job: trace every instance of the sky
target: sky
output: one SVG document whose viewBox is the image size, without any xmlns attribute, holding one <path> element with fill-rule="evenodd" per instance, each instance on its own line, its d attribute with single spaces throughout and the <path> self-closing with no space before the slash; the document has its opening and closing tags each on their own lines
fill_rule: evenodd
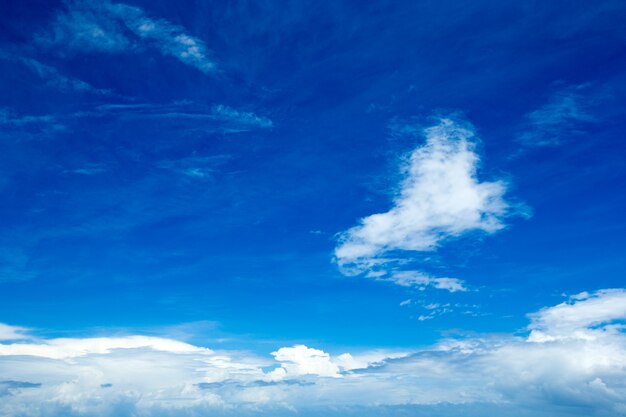
<svg viewBox="0 0 626 417">
<path fill-rule="evenodd" d="M 626 416 L 626 191 L 626 25 L 626 4 L 621 1 L 343 1 L 190 1 L 0 0 L 0 414 L 7 417 L 388 416 Z"/>
</svg>

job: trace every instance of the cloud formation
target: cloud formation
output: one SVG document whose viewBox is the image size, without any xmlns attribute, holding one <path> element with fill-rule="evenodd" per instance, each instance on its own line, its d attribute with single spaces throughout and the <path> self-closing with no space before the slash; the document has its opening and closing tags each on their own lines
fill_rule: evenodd
<svg viewBox="0 0 626 417">
<path fill-rule="evenodd" d="M 482 182 L 476 177 L 480 162 L 472 127 L 449 118 L 444 118 L 436 125 L 423 130 L 427 142 L 416 148 L 410 155 L 403 170 L 404 178 L 390 210 L 362 218 L 358 225 L 340 234 L 335 256 L 341 271 L 348 275 L 365 274 L 370 277 L 391 281 L 406 286 L 431 286 L 452 291 L 464 291 L 463 281 L 453 278 L 433 278 L 422 272 L 410 271 L 398 271 L 391 266 L 412 253 L 435 251 L 446 239 L 472 232 L 494 233 L 505 227 L 503 220 L 513 209 L 504 199 L 506 184 L 502 181 Z"/>
<path fill-rule="evenodd" d="M 238 351 L 218 351 L 166 338 L 139 336 L 45 339 L 31 338 L 24 329 L 2 325 L 2 334 L 26 339 L 0 342 L 0 396 L 0 414 L 8 416 L 163 416 L 168 415 L 189 416 L 205 413 L 212 415 L 247 415 L 261 412 L 279 415 L 323 409 L 331 415 L 377 415 L 382 407 L 416 407 L 410 415 L 438 411 L 440 416 L 469 415 L 487 415 L 505 407 L 510 415 L 593 416 L 626 416 L 626 336 L 620 323 L 626 319 L 626 289 L 610 289 L 570 298 L 567 302 L 531 313 L 527 336 L 489 335 L 441 340 L 430 347 L 407 351 L 375 350 L 335 355 L 303 345 L 279 348 L 268 357 Z"/>
<path fill-rule="evenodd" d="M 313 375 L 339 377 L 339 367 L 331 361 L 329 354 L 321 350 L 309 348 L 304 345 L 297 345 L 293 347 L 283 347 L 272 354 L 277 361 L 281 362 L 281 368 L 276 369 L 273 374 L 280 376 L 288 375 L 292 376 Z"/>
<path fill-rule="evenodd" d="M 203 41 L 187 33 L 185 29 L 164 19 L 156 19 L 149 16 L 140 8 L 119 3 L 79 0 L 66 3 L 65 10 L 58 13 L 50 29 L 39 34 L 36 39 L 39 44 L 47 47 L 79 52 L 98 52 L 115 53 L 137 51 L 147 47 L 154 47 L 164 55 L 172 56 L 185 64 L 194 67 L 204 73 L 209 73 L 216 70 L 216 63 L 210 58 L 211 54 Z"/>
</svg>

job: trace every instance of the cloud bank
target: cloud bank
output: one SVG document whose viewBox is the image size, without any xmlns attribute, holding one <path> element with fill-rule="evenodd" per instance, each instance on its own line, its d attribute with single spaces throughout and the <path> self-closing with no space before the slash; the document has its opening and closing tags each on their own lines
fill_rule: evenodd
<svg viewBox="0 0 626 417">
<path fill-rule="evenodd" d="M 476 151 L 476 143 L 473 127 L 445 117 L 436 125 L 423 130 L 427 142 L 416 148 L 410 155 L 403 170 L 404 178 L 390 210 L 362 218 L 358 224 L 339 235 L 339 243 L 335 250 L 335 257 L 341 271 L 348 275 L 366 274 L 367 276 L 407 286 L 431 286 L 452 291 L 461 291 L 465 289 L 461 280 L 447 277 L 433 278 L 423 272 L 400 270 L 395 267 L 413 253 L 434 251 L 447 239 L 473 232 L 495 233 L 505 227 L 503 219 L 512 212 L 512 206 L 504 200 L 506 185 L 503 181 L 483 182 L 478 180 L 477 173 L 480 163 L 480 158 Z"/>
<path fill-rule="evenodd" d="M 143 416 L 244 415 L 264 413 L 275 415 L 311 415 L 322 411 L 328 415 L 379 415 L 384 412 L 404 410 L 411 415 L 427 415 L 436 411 L 440 416 L 471 415 L 489 415 L 506 409 L 507 415 L 594 416 L 626 416 L 626 337 L 622 323 L 626 318 L 626 289 L 609 289 L 572 297 L 566 302 L 531 313 L 525 336 L 494 334 L 442 340 L 430 347 L 403 351 L 374 350 L 336 355 L 303 345 L 279 348 L 270 355 L 261 356 L 239 351 L 220 351 L 165 338 L 140 336 L 81 338 L 37 339 L 27 334 L 24 329 L 3 325 L 0 329 L 10 339 L 0 343 L 0 414 L 7 416 Z"/>
</svg>

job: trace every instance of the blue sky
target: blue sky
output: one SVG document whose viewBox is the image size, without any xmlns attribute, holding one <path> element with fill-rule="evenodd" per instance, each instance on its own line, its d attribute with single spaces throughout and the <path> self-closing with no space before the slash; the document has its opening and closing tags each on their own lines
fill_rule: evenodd
<svg viewBox="0 0 626 417">
<path fill-rule="evenodd" d="M 625 5 L 618 1 L 577 2 L 389 1 L 174 2 L 170 1 L 2 1 L 0 48 L 0 340 L 0 410 L 8 416 L 103 415 L 323 415 L 551 415 L 625 415 L 626 337 L 619 326 L 626 320 L 624 150 L 626 100 Z"/>
</svg>

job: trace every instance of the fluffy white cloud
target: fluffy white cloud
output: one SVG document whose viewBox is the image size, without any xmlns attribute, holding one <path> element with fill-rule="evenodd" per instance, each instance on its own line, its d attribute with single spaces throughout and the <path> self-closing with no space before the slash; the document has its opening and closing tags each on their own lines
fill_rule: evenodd
<svg viewBox="0 0 626 417">
<path fill-rule="evenodd" d="M 602 290 L 572 298 L 567 302 L 532 313 L 528 336 L 490 335 L 441 340 L 433 346 L 407 351 L 375 350 L 335 355 L 302 345 L 277 349 L 272 358 L 238 351 L 217 351 L 169 339 L 139 336 L 91 338 L 36 339 L 0 342 L 0 415 L 11 417 L 24 416 L 102 416 L 287 415 L 297 410 L 304 415 L 380 415 L 383 407 L 410 407 L 406 413 L 411 415 L 472 416 L 496 415 L 529 416 L 626 416 L 626 336 L 617 322 L 626 320 L 626 290 Z M 26 337 L 22 329 L 11 327 L 12 331 Z"/>
<path fill-rule="evenodd" d="M 274 372 L 278 375 L 298 376 L 303 375 L 313 375 L 333 377 L 339 377 L 339 367 L 331 361 L 329 354 L 321 350 L 315 349 L 302 345 L 298 345 L 291 347 L 283 347 L 271 354 L 281 363 L 281 368 Z"/>
<path fill-rule="evenodd" d="M 163 54 L 172 56 L 184 63 L 206 73 L 216 70 L 215 62 L 210 58 L 210 52 L 203 41 L 186 33 L 185 29 L 162 19 L 151 18 L 140 8 L 124 4 L 104 1 L 77 0 L 66 4 L 66 8 L 58 14 L 51 28 L 37 37 L 37 42 L 42 45 L 56 48 L 60 47 L 70 50 L 88 52 L 104 52 L 115 53 L 136 50 L 146 47 L 154 47 Z"/>
<path fill-rule="evenodd" d="M 594 294 L 584 293 L 573 296 L 570 302 L 565 302 L 554 307 L 547 308 L 530 315 L 532 322 L 529 328 L 531 330 L 530 341 L 552 341 L 567 338 L 579 338 L 593 340 L 608 331 L 613 332 L 621 330 L 622 325 L 614 322 L 626 317 L 626 292 L 621 289 L 601 290 Z"/>
<path fill-rule="evenodd" d="M 360 224 L 340 234 L 339 243 L 335 250 L 335 256 L 341 271 L 350 275 L 365 273 L 370 277 L 394 281 L 401 285 L 433 286 L 454 291 L 462 291 L 464 287 L 461 281 L 453 278 L 435 278 L 413 271 L 394 272 L 398 259 L 389 258 L 389 253 L 434 251 L 446 239 L 475 231 L 494 233 L 504 227 L 503 219 L 511 210 L 511 206 L 503 199 L 507 187 L 503 181 L 481 182 L 476 178 L 480 160 L 475 148 L 474 132 L 471 126 L 461 124 L 451 119 L 442 119 L 439 124 L 425 129 L 426 143 L 412 151 L 404 169 L 405 177 L 389 211 L 368 216 L 361 219 Z"/>
</svg>

